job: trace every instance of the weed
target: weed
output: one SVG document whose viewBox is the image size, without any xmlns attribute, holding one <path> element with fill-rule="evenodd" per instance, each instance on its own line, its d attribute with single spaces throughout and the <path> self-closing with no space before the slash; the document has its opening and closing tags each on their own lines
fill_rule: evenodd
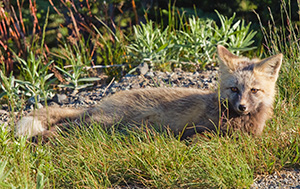
<svg viewBox="0 0 300 189">
<path fill-rule="evenodd" d="M 31 51 L 27 53 L 29 54 L 27 62 L 21 58 L 16 55 L 15 58 L 19 61 L 20 65 L 20 73 L 24 80 L 25 81 L 17 79 L 16 82 L 20 85 L 21 91 L 21 93 L 28 97 L 34 97 L 41 96 L 45 100 L 53 96 L 53 91 L 50 85 L 55 81 L 56 81 L 56 78 L 50 78 L 55 74 L 51 73 L 48 73 L 48 71 L 49 65 L 53 63 L 53 61 L 48 62 L 45 66 L 42 62 L 44 61 L 40 58 L 37 58 L 35 54 Z"/>
<path fill-rule="evenodd" d="M 187 24 L 182 26 L 180 30 L 170 30 L 169 27 L 162 30 L 158 27 L 150 20 L 145 24 L 141 23 L 141 26 L 133 26 L 135 39 L 133 39 L 128 47 L 129 52 L 130 52 L 134 62 L 140 63 L 145 61 L 150 61 L 151 63 L 162 64 L 178 63 L 185 62 L 196 63 L 203 69 L 205 69 L 206 65 L 215 61 L 216 45 L 221 44 L 227 46 L 237 54 L 254 49 L 256 47 L 249 47 L 254 43 L 253 39 L 256 33 L 256 32 L 250 30 L 251 22 L 246 26 L 244 20 L 239 20 L 234 23 L 235 14 L 229 18 L 226 17 L 217 12 L 221 25 L 219 28 L 213 20 L 207 19 L 204 20 L 193 17 L 189 18 Z M 179 22 L 183 24 L 184 15 Z M 174 19 L 170 19 L 172 22 Z"/>
<path fill-rule="evenodd" d="M 60 54 L 64 59 L 70 63 L 71 67 L 72 68 L 70 73 L 66 70 L 57 66 L 55 67 L 66 76 L 65 79 L 67 80 L 68 84 L 61 84 L 57 86 L 61 87 L 65 87 L 73 89 L 74 91 L 75 92 L 80 89 L 88 87 L 93 85 L 92 83 L 88 83 L 82 84 L 85 82 L 91 82 L 95 81 L 100 80 L 100 78 L 86 77 L 82 77 L 87 73 L 86 70 L 85 65 L 89 64 L 91 62 L 86 62 L 87 60 L 84 55 L 82 55 L 80 47 L 76 46 L 71 47 L 70 45 L 65 44 L 64 47 L 64 52 Z"/>
<path fill-rule="evenodd" d="M 4 97 L 7 97 L 7 102 L 9 106 L 11 113 L 11 118 L 10 120 L 13 125 L 15 117 L 14 113 L 15 111 L 16 110 L 20 110 L 20 109 L 22 106 L 22 101 L 20 95 L 21 89 L 20 91 L 20 86 L 16 81 L 12 71 L 9 77 L 7 77 L 0 69 L 0 75 L 1 81 L 2 81 L 0 85 L 3 92 L 1 92 L 0 97 L 0 99 Z"/>
</svg>

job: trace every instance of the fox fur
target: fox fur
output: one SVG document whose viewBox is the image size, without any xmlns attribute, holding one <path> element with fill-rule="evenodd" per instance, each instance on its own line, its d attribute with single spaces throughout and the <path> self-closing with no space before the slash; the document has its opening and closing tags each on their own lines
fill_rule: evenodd
<svg viewBox="0 0 300 189">
<path fill-rule="evenodd" d="M 275 55 L 261 60 L 257 59 L 251 60 L 245 57 L 239 57 L 228 51 L 225 47 L 218 45 L 217 49 L 220 67 L 219 72 L 219 77 L 220 93 L 218 91 L 206 91 L 198 89 L 184 88 L 156 88 L 122 91 L 103 99 L 99 105 L 86 109 L 50 107 L 37 110 L 27 116 L 22 118 L 16 125 L 16 135 L 31 137 L 37 135 L 46 135 L 55 133 L 57 124 L 64 122 L 76 122 L 76 120 L 84 120 L 85 123 L 97 122 L 101 123 L 104 127 L 108 128 L 115 123 L 120 122 L 124 125 L 132 123 L 135 124 L 141 124 L 146 122 L 153 125 L 162 125 L 170 129 L 176 134 L 183 134 L 183 138 L 205 131 L 214 131 L 219 128 L 221 131 L 232 130 L 240 130 L 249 134 L 260 135 L 264 129 L 265 123 L 272 115 L 276 83 L 283 56 L 282 54 Z"/>
</svg>

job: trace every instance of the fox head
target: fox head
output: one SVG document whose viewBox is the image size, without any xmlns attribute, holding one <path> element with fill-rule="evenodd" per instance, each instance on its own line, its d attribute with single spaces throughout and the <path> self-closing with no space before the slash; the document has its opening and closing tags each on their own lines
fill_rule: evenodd
<svg viewBox="0 0 300 189">
<path fill-rule="evenodd" d="M 282 53 L 261 60 L 259 59 L 255 59 L 251 60 L 245 57 L 239 57 L 233 54 L 227 50 L 224 46 L 218 45 L 217 48 L 220 66 L 220 75 L 219 82 L 220 84 L 221 98 L 227 99 L 230 106 L 237 114 L 241 115 L 245 115 L 254 113 L 264 106 L 267 107 L 272 107 L 274 99 L 276 82 L 283 57 Z"/>
</svg>

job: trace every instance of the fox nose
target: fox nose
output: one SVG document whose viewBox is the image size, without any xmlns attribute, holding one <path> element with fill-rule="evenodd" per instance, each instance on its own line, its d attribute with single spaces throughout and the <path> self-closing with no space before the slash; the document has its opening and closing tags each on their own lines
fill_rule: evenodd
<svg viewBox="0 0 300 189">
<path fill-rule="evenodd" d="M 243 112 L 244 111 L 248 108 L 244 105 L 239 105 L 238 109 Z"/>
</svg>

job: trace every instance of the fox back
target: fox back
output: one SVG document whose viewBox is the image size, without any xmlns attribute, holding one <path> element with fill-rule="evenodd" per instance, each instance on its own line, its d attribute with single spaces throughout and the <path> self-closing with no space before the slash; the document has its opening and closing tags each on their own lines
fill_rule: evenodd
<svg viewBox="0 0 300 189">
<path fill-rule="evenodd" d="M 171 129 L 175 134 L 184 133 L 184 138 L 197 132 L 210 131 L 220 128 L 222 130 L 240 130 L 257 135 L 261 133 L 265 125 L 265 121 L 271 117 L 275 91 L 275 85 L 282 59 L 282 53 L 262 60 L 257 59 L 251 60 L 247 58 L 235 56 L 224 47 L 220 45 L 217 47 L 220 65 L 220 75 L 219 79 L 220 87 L 220 98 L 217 91 L 204 91 L 199 89 L 179 88 L 160 88 L 142 89 L 127 91 L 122 91 L 104 99 L 99 105 L 85 110 L 79 109 L 52 107 L 45 109 L 37 110 L 33 113 L 21 119 L 17 124 L 16 131 L 16 135 L 22 135 L 31 136 L 53 132 L 53 125 L 63 122 L 67 119 L 74 122 L 78 119 L 84 118 L 85 123 L 100 122 L 103 126 L 108 128 L 115 123 L 121 122 L 125 125 L 129 123 L 139 124 L 146 123 L 164 126 Z M 224 102 L 228 101 L 228 107 Z"/>
</svg>

